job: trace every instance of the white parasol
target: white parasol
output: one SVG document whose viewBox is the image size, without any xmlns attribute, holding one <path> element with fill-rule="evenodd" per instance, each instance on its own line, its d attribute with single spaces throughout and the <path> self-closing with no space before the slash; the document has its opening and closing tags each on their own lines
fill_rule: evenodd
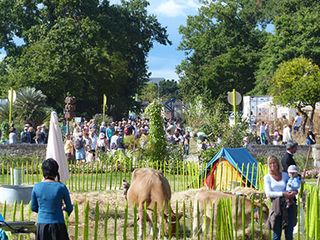
<svg viewBox="0 0 320 240">
<path fill-rule="evenodd" d="M 52 111 L 51 114 L 49 131 L 48 142 L 47 146 L 46 159 L 51 158 L 57 161 L 59 168 L 60 180 L 63 182 L 67 180 L 68 180 L 69 176 L 68 165 L 65 155 L 64 150 L 64 144 L 63 142 L 61 130 L 59 126 L 58 119 L 56 112 Z"/>
</svg>

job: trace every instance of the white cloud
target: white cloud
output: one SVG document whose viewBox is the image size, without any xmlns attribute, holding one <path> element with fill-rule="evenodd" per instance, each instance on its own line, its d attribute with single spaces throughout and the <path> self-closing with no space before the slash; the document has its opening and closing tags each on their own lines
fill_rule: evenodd
<svg viewBox="0 0 320 240">
<path fill-rule="evenodd" d="M 189 12 L 193 12 L 195 10 L 199 8 L 198 0 L 163 0 L 159 5 L 154 8 L 154 12 L 157 14 L 162 15 L 169 17 L 173 17 L 184 16 L 188 15 Z M 151 6 L 153 5 L 152 3 Z"/>
<path fill-rule="evenodd" d="M 175 72 L 175 71 L 174 67 L 173 69 L 158 69 L 150 70 L 152 69 L 148 70 L 151 72 L 151 77 L 156 77 L 168 79 L 173 79 L 178 80 L 178 76 Z"/>
<path fill-rule="evenodd" d="M 5 58 L 6 54 L 7 53 L 1 52 L 0 53 L 0 61 L 1 61 Z"/>
</svg>

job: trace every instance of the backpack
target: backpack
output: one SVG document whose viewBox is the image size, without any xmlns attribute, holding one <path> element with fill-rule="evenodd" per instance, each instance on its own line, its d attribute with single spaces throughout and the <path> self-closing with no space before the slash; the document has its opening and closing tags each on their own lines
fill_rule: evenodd
<svg viewBox="0 0 320 240">
<path fill-rule="evenodd" d="M 22 134 L 21 138 L 21 142 L 26 143 L 28 142 L 28 136 L 27 138 L 28 134 L 28 133 L 24 131 Z"/>
<path fill-rule="evenodd" d="M 84 145 L 83 142 L 83 140 L 81 139 L 77 139 L 75 143 L 75 148 L 78 149 L 82 149 Z"/>
</svg>

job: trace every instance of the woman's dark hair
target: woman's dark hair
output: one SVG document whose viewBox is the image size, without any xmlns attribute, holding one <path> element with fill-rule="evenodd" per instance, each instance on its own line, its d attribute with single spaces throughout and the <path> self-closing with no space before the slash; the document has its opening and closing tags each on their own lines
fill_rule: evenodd
<svg viewBox="0 0 320 240">
<path fill-rule="evenodd" d="M 53 177 L 53 178 L 57 177 L 58 181 L 60 181 L 60 176 L 58 170 L 59 170 L 59 166 L 57 162 L 54 159 L 50 158 L 45 160 L 44 160 L 42 164 L 42 169 L 43 175 L 45 179 L 51 179 Z M 55 179 L 52 179 L 53 180 Z"/>
</svg>

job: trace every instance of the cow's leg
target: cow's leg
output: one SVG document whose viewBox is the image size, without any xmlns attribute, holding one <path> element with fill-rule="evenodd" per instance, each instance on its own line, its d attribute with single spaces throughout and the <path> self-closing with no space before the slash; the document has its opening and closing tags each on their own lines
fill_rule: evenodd
<svg viewBox="0 0 320 240">
<path fill-rule="evenodd" d="M 141 240 L 143 240 L 143 223 L 144 215 L 143 204 L 141 208 L 141 206 L 139 206 L 138 216 L 139 214 L 139 223 L 138 221 L 139 227 L 139 234 L 138 238 Z"/>
<path fill-rule="evenodd" d="M 149 224 L 150 232 L 150 236 L 154 236 L 153 235 L 157 233 L 155 232 L 154 234 L 153 229 L 153 213 L 151 213 L 151 217 L 147 212 L 147 220 Z"/>
<path fill-rule="evenodd" d="M 199 212 L 198 209 L 197 204 L 195 201 L 193 208 L 193 238 L 196 239 L 198 234 L 201 230 L 200 225 L 201 227 L 201 221 L 203 214 L 201 210 L 200 209 L 200 205 L 199 208 Z"/>
</svg>

